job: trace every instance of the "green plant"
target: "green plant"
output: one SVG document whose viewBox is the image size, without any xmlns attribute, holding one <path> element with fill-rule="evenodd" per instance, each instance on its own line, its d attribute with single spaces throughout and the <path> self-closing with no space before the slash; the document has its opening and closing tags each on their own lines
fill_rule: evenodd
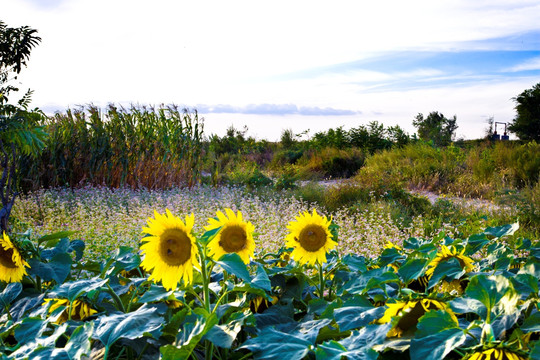
<svg viewBox="0 0 540 360">
<path fill-rule="evenodd" d="M 540 141 L 540 82 L 529 89 L 527 89 L 513 99 L 517 104 L 515 108 L 517 115 L 509 126 L 508 130 L 515 133 L 520 139 Z"/>
</svg>

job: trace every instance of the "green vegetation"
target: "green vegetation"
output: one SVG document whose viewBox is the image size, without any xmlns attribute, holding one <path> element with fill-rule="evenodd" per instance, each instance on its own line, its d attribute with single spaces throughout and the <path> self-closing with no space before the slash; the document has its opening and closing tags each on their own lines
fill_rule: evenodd
<svg viewBox="0 0 540 360">
<path fill-rule="evenodd" d="M 540 142 L 540 82 L 530 89 L 524 91 L 516 97 L 514 99 L 517 104 L 515 108 L 517 112 L 517 116 L 513 120 L 508 129 L 516 134 L 520 139 L 527 140 L 532 140 Z"/>
</svg>

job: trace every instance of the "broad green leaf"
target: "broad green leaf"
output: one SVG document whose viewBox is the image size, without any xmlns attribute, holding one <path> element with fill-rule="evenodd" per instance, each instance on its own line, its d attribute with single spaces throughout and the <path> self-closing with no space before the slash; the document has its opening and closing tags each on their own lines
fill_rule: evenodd
<svg viewBox="0 0 540 360">
<path fill-rule="evenodd" d="M 208 244 L 210 241 L 214 239 L 217 234 L 221 231 L 222 227 L 220 227 L 204 232 L 202 236 L 198 239 L 199 241 L 203 246 Z"/>
<path fill-rule="evenodd" d="M 538 278 L 532 275 L 528 274 L 519 274 L 509 279 L 516 290 L 520 295 L 523 300 L 524 300 L 532 294 L 536 294 L 540 291 L 538 282 Z"/>
<path fill-rule="evenodd" d="M 353 272 L 363 272 L 367 271 L 367 267 L 365 261 L 365 257 L 354 254 L 348 254 L 343 257 L 341 261 L 343 263 L 348 266 L 349 270 Z"/>
<path fill-rule="evenodd" d="M 18 282 L 14 282 L 16 283 L 8 283 L 5 288 L 0 294 L 0 307 L 1 305 L 3 310 L 4 309 L 8 307 L 17 297 L 20 294 L 22 290 L 22 284 Z"/>
<path fill-rule="evenodd" d="M 229 253 L 222 256 L 216 263 L 222 267 L 226 271 L 230 274 L 234 275 L 248 283 L 251 283 L 251 278 L 248 270 L 246 266 L 238 254 L 234 253 Z"/>
<path fill-rule="evenodd" d="M 14 335 L 18 342 L 22 344 L 34 341 L 36 338 L 40 337 L 47 328 L 48 322 L 40 318 L 34 317 L 23 319 L 21 323 L 15 328 Z"/>
<path fill-rule="evenodd" d="M 209 313 L 204 309 L 198 308 L 191 314 L 186 316 L 185 321 L 177 336 L 176 341 L 177 346 L 189 354 L 191 354 L 195 348 L 203 338 L 218 322 L 217 317 L 215 313 Z"/>
<path fill-rule="evenodd" d="M 164 322 L 163 318 L 159 316 L 157 308 L 153 307 L 147 307 L 143 306 L 135 311 L 124 314 L 116 314 L 108 316 L 102 316 L 96 320 L 96 327 L 93 338 L 99 340 L 107 349 L 121 338 L 125 338 L 133 340 L 143 337 L 147 333 L 152 333 L 156 338 Z"/>
<path fill-rule="evenodd" d="M 520 328 L 524 333 L 535 332 L 540 332 L 540 312 L 536 311 L 526 318 Z"/>
<path fill-rule="evenodd" d="M 423 273 L 428 261 L 427 259 L 417 258 L 410 258 L 403 264 L 402 264 L 398 270 L 398 274 L 402 280 L 405 285 L 421 276 Z"/>
<path fill-rule="evenodd" d="M 317 338 L 321 329 L 326 327 L 332 323 L 331 319 L 318 319 L 316 320 L 311 320 L 303 321 L 296 323 L 296 326 L 292 327 L 290 332 L 309 341 L 310 343 L 315 344 Z"/>
<path fill-rule="evenodd" d="M 42 250 L 41 253 L 41 258 L 47 260 L 47 261 L 51 259 L 54 255 L 61 253 L 65 253 L 68 251 L 70 242 L 68 238 L 62 238 L 56 245 L 54 248 L 46 249 Z"/>
<path fill-rule="evenodd" d="M 70 359 L 80 359 L 84 355 L 90 355 L 91 348 L 91 344 L 90 340 L 94 329 L 94 322 L 87 322 L 82 325 L 76 328 L 73 332 L 64 348 L 68 355 Z"/>
<path fill-rule="evenodd" d="M 316 357 L 317 360 L 341 360 L 344 356 L 343 354 L 347 352 L 346 348 L 335 340 L 331 340 L 322 344 L 318 345 L 315 351 Z"/>
<path fill-rule="evenodd" d="M 400 281 L 397 275 L 392 271 L 385 267 L 386 268 L 381 268 L 373 269 L 361 274 L 344 284 L 342 288 L 338 290 L 338 295 L 342 295 L 345 291 L 351 294 L 362 294 L 373 288 L 382 286 L 387 283 L 393 282 L 397 283 Z"/>
<path fill-rule="evenodd" d="M 69 245 L 68 252 L 75 252 L 76 256 L 75 257 L 75 261 L 80 261 L 82 258 L 84 250 L 86 246 L 83 240 L 72 240 Z"/>
<path fill-rule="evenodd" d="M 431 310 L 421 317 L 417 325 L 417 330 L 414 338 L 411 342 L 410 349 L 411 358 L 427 360 L 437 360 L 445 358 L 451 351 L 465 342 L 466 336 L 464 332 L 460 329 L 458 324 L 451 316 L 448 312 L 441 310 L 437 311 Z"/>
<path fill-rule="evenodd" d="M 191 355 L 191 351 L 189 351 L 186 349 L 182 348 L 178 348 L 173 345 L 166 345 L 161 347 L 160 346 L 161 359 L 164 360 L 185 360 L 189 359 Z"/>
<path fill-rule="evenodd" d="M 71 303 L 75 300 L 80 296 L 85 293 L 87 293 L 100 288 L 105 285 L 108 281 L 108 279 L 101 279 L 96 277 L 91 279 L 85 280 L 80 280 L 72 282 L 68 282 L 61 285 L 49 294 L 51 298 L 63 298 L 68 299 Z"/>
<path fill-rule="evenodd" d="M 518 272 L 518 274 L 527 274 L 537 277 L 535 278 L 540 278 L 540 262 L 539 262 L 532 259 L 525 264 L 524 264 Z"/>
<path fill-rule="evenodd" d="M 462 268 L 460 264 L 458 259 L 452 257 L 446 261 L 440 262 L 434 270 L 433 274 L 429 281 L 428 288 L 431 288 L 437 284 L 442 280 L 450 281 L 461 278 L 466 272 Z"/>
<path fill-rule="evenodd" d="M 516 223 L 510 224 L 505 225 L 497 227 L 489 227 L 484 230 L 484 233 L 488 235 L 494 236 L 496 238 L 500 238 L 504 236 L 513 235 L 519 228 L 519 224 L 517 221 Z"/>
<path fill-rule="evenodd" d="M 277 330 L 271 327 L 267 327 L 260 331 L 257 337 L 249 339 L 239 349 L 247 349 L 252 351 L 255 359 L 273 360 L 292 359 L 302 359 L 308 354 L 311 343 L 307 340 L 300 336 L 292 334 L 288 334 Z"/>
<path fill-rule="evenodd" d="M 184 291 L 173 291 L 175 290 L 168 291 L 161 285 L 151 283 L 149 288 L 136 302 L 142 303 L 155 302 L 169 300 L 184 300 Z"/>
<path fill-rule="evenodd" d="M 349 306 L 345 306 L 340 308 L 334 309 L 334 318 L 341 331 L 345 331 L 363 327 L 383 316 L 385 311 L 385 307 L 371 307 Z"/>
<path fill-rule="evenodd" d="M 252 316 L 251 312 L 247 309 L 246 311 L 233 313 L 227 321 L 227 323 L 222 325 L 215 325 L 203 336 L 202 340 L 209 340 L 215 345 L 222 348 L 231 348 L 232 345 L 238 334 L 241 330 L 244 323 L 248 318 Z"/>
<path fill-rule="evenodd" d="M 378 259 L 379 263 L 380 266 L 383 267 L 392 263 L 396 262 L 400 262 L 404 259 L 404 255 L 398 252 L 398 250 L 394 248 L 385 248 L 381 254 Z"/>
<path fill-rule="evenodd" d="M 30 266 L 28 270 L 29 274 L 38 276 L 45 281 L 55 280 L 58 284 L 62 284 L 70 273 L 72 260 L 70 255 L 64 252 L 60 252 L 55 254 L 49 262 L 41 262 L 36 258 L 32 258 L 27 261 Z"/>
<path fill-rule="evenodd" d="M 485 314 L 487 323 L 491 323 L 495 317 L 503 315 L 510 315 L 517 311 L 517 304 L 519 297 L 509 280 L 505 277 L 501 275 L 493 276 L 488 276 L 481 274 L 472 277 L 465 291 L 466 295 L 470 298 L 475 299 L 481 302 L 485 308 Z M 484 311 L 479 315 L 483 315 Z"/>
<path fill-rule="evenodd" d="M 251 286 L 268 291 L 271 291 L 271 283 L 269 278 L 263 266 L 259 264 L 257 268 L 257 272 L 256 275 L 251 282 Z"/>
<path fill-rule="evenodd" d="M 61 231 L 55 233 L 46 235 L 41 237 L 37 240 L 39 245 L 40 243 L 47 242 L 47 247 L 54 246 L 55 246 L 60 239 L 67 238 L 73 234 L 77 232 L 75 231 Z"/>
<path fill-rule="evenodd" d="M 391 324 L 385 324 L 383 325 L 368 325 L 360 330 L 352 332 L 350 336 L 337 342 L 335 341 L 326 342 L 317 346 L 316 353 L 317 360 L 323 359 L 334 360 L 340 360 L 343 356 L 349 360 L 374 360 L 378 358 L 378 353 L 372 347 L 382 343 L 386 337 L 387 332 L 390 330 Z"/>
<path fill-rule="evenodd" d="M 108 274 L 115 275 L 119 273 L 124 270 L 126 271 L 130 271 L 137 268 L 141 264 L 141 259 L 139 254 L 133 251 L 131 247 L 122 246 L 118 248 L 110 259 L 111 265 L 110 269 L 108 270 Z"/>
<path fill-rule="evenodd" d="M 490 242 L 491 241 L 487 238 L 486 234 L 482 233 L 483 234 L 477 234 L 470 236 L 467 240 L 466 248 L 464 254 L 468 256 L 473 255 Z"/>
</svg>

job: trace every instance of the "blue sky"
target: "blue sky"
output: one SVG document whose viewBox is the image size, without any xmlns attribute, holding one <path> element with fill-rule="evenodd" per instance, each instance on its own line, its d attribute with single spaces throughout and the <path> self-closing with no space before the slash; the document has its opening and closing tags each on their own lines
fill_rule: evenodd
<svg viewBox="0 0 540 360">
<path fill-rule="evenodd" d="M 449 117 L 456 115 L 458 122 L 457 137 L 482 138 L 488 117 L 507 123 L 515 116 L 513 97 L 540 81 L 540 0 L 491 1 L 427 0 L 363 2 L 342 0 L 336 1 L 218 1 L 60 0 L 2 0 L 2 19 L 10 26 L 28 25 L 37 29 L 44 41 L 33 51 L 28 68 L 20 75 L 21 87 L 35 89 L 33 104 L 49 112 L 89 103 L 104 106 L 112 102 L 127 105 L 131 103 L 148 104 L 173 103 L 197 109 L 205 119 L 205 132 L 223 134 L 228 126 L 248 126 L 250 135 L 274 140 L 288 127 L 299 133 L 310 128 L 310 134 L 336 126 L 355 127 L 373 121 L 400 126 L 410 133 L 415 131 L 412 121 L 416 114 L 438 111 Z"/>
</svg>

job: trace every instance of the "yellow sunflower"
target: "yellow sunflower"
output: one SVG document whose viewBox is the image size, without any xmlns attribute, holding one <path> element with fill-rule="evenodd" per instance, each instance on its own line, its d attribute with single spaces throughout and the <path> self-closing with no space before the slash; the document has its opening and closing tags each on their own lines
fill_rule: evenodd
<svg viewBox="0 0 540 360">
<path fill-rule="evenodd" d="M 208 220 L 209 225 L 205 227 L 207 231 L 222 227 L 221 229 L 208 245 L 209 255 L 213 258 L 217 260 L 222 256 L 229 253 L 237 253 L 246 265 L 250 262 L 250 257 L 254 257 L 255 243 L 253 238 L 254 226 L 249 222 L 243 221 L 242 214 L 239 210 L 236 215 L 230 208 L 225 209 L 226 215 L 220 211 L 216 212 L 217 218 L 212 218 Z"/>
<path fill-rule="evenodd" d="M 0 237 L 0 281 L 9 282 L 20 282 L 24 275 L 28 275 L 25 267 L 30 267 L 28 263 L 24 260 L 18 250 L 11 241 L 8 235 L 4 232 L 2 237 Z"/>
<path fill-rule="evenodd" d="M 290 231 L 286 238 L 286 246 L 294 248 L 291 254 L 292 258 L 301 264 L 323 264 L 326 260 L 326 253 L 334 248 L 338 244 L 334 240 L 329 228 L 331 224 L 331 220 L 318 214 L 314 209 L 312 214 L 305 212 L 296 217 L 296 221 L 290 221 L 287 227 Z"/>
<path fill-rule="evenodd" d="M 473 353 L 467 360 L 526 360 L 526 358 L 506 349 L 498 349 L 492 348 L 490 349 Z"/>
<path fill-rule="evenodd" d="M 90 305 L 85 302 L 78 299 L 73 302 L 71 309 L 71 320 L 84 320 L 89 317 L 97 313 L 97 310 L 93 309 Z M 51 303 L 47 313 L 52 314 L 56 310 L 61 307 L 65 307 L 58 318 L 55 322 L 57 324 L 61 324 L 67 321 L 69 318 L 68 314 L 70 302 L 66 299 L 52 299 L 48 298 L 43 300 L 45 301 L 44 306 L 45 306 L 49 303 Z"/>
<path fill-rule="evenodd" d="M 195 237 L 191 234 L 194 224 L 194 215 L 186 216 L 185 223 L 179 218 L 175 216 L 167 209 L 165 214 L 160 214 L 154 210 L 155 219 L 148 218 L 148 227 L 143 227 L 143 233 L 150 235 L 142 239 L 141 251 L 144 256 L 141 266 L 144 270 L 151 272 L 149 279 L 157 282 L 161 281 L 164 287 L 168 290 L 175 289 L 182 279 L 187 285 L 193 281 L 193 267 L 200 267 L 197 258 L 198 254 L 198 250 Z"/>
<path fill-rule="evenodd" d="M 461 266 L 466 272 L 470 272 L 474 270 L 474 260 L 464 255 L 465 249 L 464 247 L 459 253 L 454 246 L 450 246 L 450 248 L 444 245 L 441 246 L 441 251 L 437 253 L 437 255 L 428 265 L 429 269 L 426 271 L 426 275 L 430 277 L 432 276 L 436 267 L 441 263 L 447 261 L 452 258 L 454 258 L 458 260 Z"/>
<path fill-rule="evenodd" d="M 444 310 L 448 312 L 457 323 L 458 321 L 454 314 L 447 306 L 444 302 L 431 299 L 423 299 L 416 301 L 406 301 L 386 304 L 387 308 L 382 318 L 378 319 L 378 323 L 382 324 L 391 322 L 393 317 L 399 317 L 398 321 L 387 334 L 387 337 L 401 337 L 406 332 L 412 329 L 416 329 L 419 318 L 423 316 L 428 310 Z"/>
</svg>

